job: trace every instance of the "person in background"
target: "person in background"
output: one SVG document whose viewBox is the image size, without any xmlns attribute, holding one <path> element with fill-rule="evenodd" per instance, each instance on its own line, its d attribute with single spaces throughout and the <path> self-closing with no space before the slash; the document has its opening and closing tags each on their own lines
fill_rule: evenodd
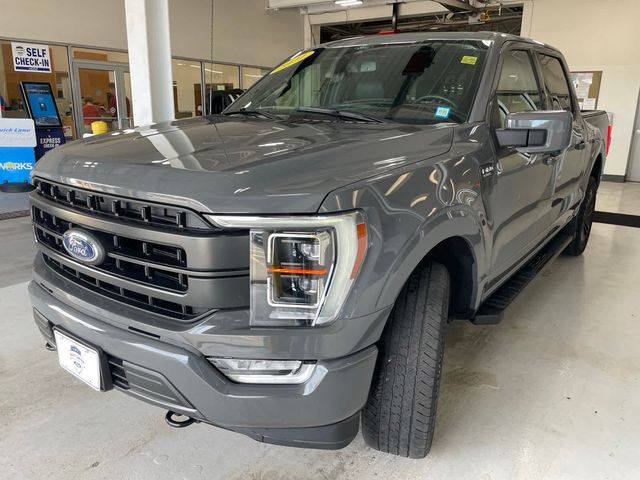
<svg viewBox="0 0 640 480">
<path fill-rule="evenodd" d="M 109 91 L 107 95 L 108 99 L 108 114 L 115 119 L 113 123 L 117 124 L 118 113 L 117 110 L 117 99 L 116 94 L 115 83 L 109 82 Z M 126 103 L 127 118 L 131 118 L 131 107 L 129 98 L 125 97 Z M 115 126 L 116 130 L 119 127 Z"/>
<path fill-rule="evenodd" d="M 86 133 L 92 133 L 91 123 L 100 119 L 100 113 L 98 108 L 93 103 L 93 98 L 90 96 L 85 96 L 82 110 L 84 122 L 84 129 Z"/>
</svg>

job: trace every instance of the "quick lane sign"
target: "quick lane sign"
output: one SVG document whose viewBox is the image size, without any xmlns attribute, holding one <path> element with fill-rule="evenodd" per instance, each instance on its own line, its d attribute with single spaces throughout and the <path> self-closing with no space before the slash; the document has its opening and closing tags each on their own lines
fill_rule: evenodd
<svg viewBox="0 0 640 480">
<path fill-rule="evenodd" d="M 25 71 L 32 72 L 51 73 L 51 63 L 49 49 L 48 45 L 33 44 L 18 42 L 11 42 L 12 48 L 14 70 L 17 72 Z"/>
<path fill-rule="evenodd" d="M 23 183 L 29 181 L 29 175 L 35 163 L 34 148 L 36 145 L 36 131 L 33 119 L 24 119 L 0 118 L 0 184 L 9 183 Z"/>
</svg>

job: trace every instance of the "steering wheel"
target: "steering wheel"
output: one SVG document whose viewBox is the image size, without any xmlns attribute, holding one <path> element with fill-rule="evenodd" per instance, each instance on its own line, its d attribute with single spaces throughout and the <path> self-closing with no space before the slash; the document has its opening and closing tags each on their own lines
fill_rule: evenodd
<svg viewBox="0 0 640 480">
<path fill-rule="evenodd" d="M 452 107 L 452 109 L 457 110 L 458 105 L 451 100 L 441 96 L 437 95 L 426 95 L 416 99 L 416 102 L 424 103 L 428 102 L 439 103 L 445 103 Z"/>
</svg>

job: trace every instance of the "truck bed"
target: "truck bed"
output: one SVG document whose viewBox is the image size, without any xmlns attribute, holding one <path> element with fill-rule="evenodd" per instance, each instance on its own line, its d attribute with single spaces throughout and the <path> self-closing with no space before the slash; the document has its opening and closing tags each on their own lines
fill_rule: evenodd
<svg viewBox="0 0 640 480">
<path fill-rule="evenodd" d="M 607 138 L 608 130 L 610 123 L 609 115 L 606 111 L 600 110 L 581 110 L 581 114 L 585 121 L 594 126 L 598 128 L 602 132 L 603 138 Z"/>
</svg>

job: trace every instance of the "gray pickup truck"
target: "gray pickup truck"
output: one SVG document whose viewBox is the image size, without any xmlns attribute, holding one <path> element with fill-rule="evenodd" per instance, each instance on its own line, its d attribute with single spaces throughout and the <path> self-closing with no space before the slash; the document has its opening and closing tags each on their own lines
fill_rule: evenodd
<svg viewBox="0 0 640 480">
<path fill-rule="evenodd" d="M 33 170 L 31 202 L 34 234 L 38 248 L 30 290 L 36 323 L 62 366 L 100 392 L 115 388 L 166 410 L 166 421 L 177 428 L 201 421 L 275 444 L 328 449 L 345 447 L 356 436 L 361 422 L 365 441 L 377 450 L 410 457 L 425 457 L 432 443 L 446 325 L 455 318 L 480 324 L 497 323 L 508 304 L 555 254 L 581 255 L 588 241 L 597 190 L 606 156 L 607 114 L 596 111 L 583 118 L 561 52 L 539 42 L 493 32 L 450 34 L 404 34 L 343 40 L 300 52 L 279 65 L 218 116 L 209 116 L 109 133 L 64 146 L 47 154 Z"/>
</svg>

